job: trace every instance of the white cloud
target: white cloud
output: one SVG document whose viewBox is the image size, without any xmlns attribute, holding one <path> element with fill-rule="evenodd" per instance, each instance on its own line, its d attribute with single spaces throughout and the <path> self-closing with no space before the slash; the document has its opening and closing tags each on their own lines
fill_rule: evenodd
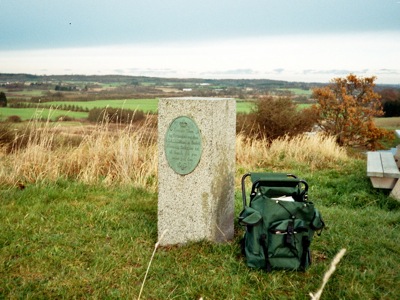
<svg viewBox="0 0 400 300">
<path fill-rule="evenodd" d="M 371 32 L 362 34 L 320 35 L 301 35 L 249 38 L 197 43 L 188 43 L 121 45 L 100 47 L 34 50 L 30 51 L 1 51 L 0 58 L 1 72 L 45 74 L 114 74 L 183 77 L 226 78 L 263 78 L 298 81 L 328 81 L 334 77 L 344 76 L 351 72 L 363 76 L 378 75 L 378 83 L 400 83 L 400 61 L 397 56 L 400 51 L 400 32 Z"/>
</svg>

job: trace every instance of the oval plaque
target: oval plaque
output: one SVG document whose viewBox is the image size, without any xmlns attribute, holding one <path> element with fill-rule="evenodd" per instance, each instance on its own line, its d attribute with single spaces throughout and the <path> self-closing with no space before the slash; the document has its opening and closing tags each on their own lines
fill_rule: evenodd
<svg viewBox="0 0 400 300">
<path fill-rule="evenodd" d="M 172 121 L 165 135 L 165 143 L 164 147 L 167 161 L 170 167 L 177 173 L 181 175 L 185 175 L 191 173 L 197 166 L 200 160 L 202 149 L 202 141 L 200 131 L 196 123 L 190 117 L 181 116 Z"/>
</svg>

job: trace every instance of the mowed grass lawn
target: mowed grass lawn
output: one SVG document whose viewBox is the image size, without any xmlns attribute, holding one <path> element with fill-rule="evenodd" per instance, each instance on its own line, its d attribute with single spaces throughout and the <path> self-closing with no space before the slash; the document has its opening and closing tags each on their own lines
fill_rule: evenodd
<svg viewBox="0 0 400 300">
<path fill-rule="evenodd" d="M 309 293 L 317 291 L 333 258 L 340 249 L 346 248 L 347 252 L 324 289 L 322 299 L 398 299 L 400 276 L 400 224 L 400 204 L 382 192 L 372 188 L 365 174 L 365 162 L 360 160 L 339 167 L 335 170 L 311 171 L 305 166 L 286 171 L 296 174 L 307 180 L 310 185 L 310 198 L 321 211 L 327 225 L 320 237 L 316 236 L 311 246 L 314 264 L 306 272 L 276 271 L 269 273 L 247 268 L 238 244 L 245 230 L 235 222 L 235 239 L 227 243 L 216 244 L 205 241 L 188 243 L 182 246 L 161 247 L 157 249 L 145 282 L 145 275 L 157 238 L 157 194 L 143 190 L 129 187 L 89 185 L 66 180 L 33 185 L 27 184 L 24 190 L 8 186 L 0 186 L 0 299 L 136 299 L 144 281 L 142 299 L 241 299 L 310 299 Z M 236 217 L 242 208 L 240 189 L 236 186 L 235 209 Z"/>
<path fill-rule="evenodd" d="M 0 108 L 0 121 L 6 119 L 10 116 L 18 116 L 23 120 L 29 120 L 33 118 L 43 118 L 52 120 L 56 120 L 60 116 L 68 116 L 77 119 L 82 119 L 87 118 L 88 114 L 87 112 L 77 112 L 58 109 L 66 105 L 72 105 L 83 109 L 104 108 L 106 107 L 135 110 L 141 110 L 146 113 L 156 113 L 158 109 L 158 99 L 137 99 L 115 100 L 78 101 L 57 101 L 42 103 L 52 109 L 44 108 Z M 251 102 L 243 101 L 237 101 L 237 113 L 249 113 L 253 105 Z"/>
</svg>

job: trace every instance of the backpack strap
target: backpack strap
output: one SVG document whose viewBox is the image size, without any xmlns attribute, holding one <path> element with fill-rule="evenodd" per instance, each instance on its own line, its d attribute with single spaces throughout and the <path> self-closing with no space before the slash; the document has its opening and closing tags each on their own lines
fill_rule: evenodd
<svg viewBox="0 0 400 300">
<path fill-rule="evenodd" d="M 302 241 L 302 246 L 303 250 L 300 263 L 301 270 L 305 271 L 307 267 L 307 259 L 309 262 L 310 265 L 311 263 L 310 254 L 310 250 L 309 248 L 311 243 L 309 237 L 307 236 L 303 236 Z"/>
<path fill-rule="evenodd" d="M 266 245 L 267 243 L 267 235 L 265 234 L 261 234 L 260 239 L 260 243 L 264 253 L 265 261 L 265 268 L 267 272 L 271 272 L 272 268 L 270 263 L 269 261 L 268 254 L 268 250 Z"/>
</svg>

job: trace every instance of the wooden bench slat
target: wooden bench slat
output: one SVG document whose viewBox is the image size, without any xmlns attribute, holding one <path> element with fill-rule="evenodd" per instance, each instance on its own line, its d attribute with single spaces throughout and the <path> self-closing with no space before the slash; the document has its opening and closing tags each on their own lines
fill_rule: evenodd
<svg viewBox="0 0 400 300">
<path fill-rule="evenodd" d="M 399 178 L 400 177 L 400 173 L 394 158 L 393 154 L 390 152 L 380 152 L 381 159 L 382 163 L 383 173 L 383 177 Z"/>
<path fill-rule="evenodd" d="M 383 173 L 384 174 L 380 156 L 380 153 L 378 152 L 373 152 L 369 151 L 368 153 L 367 151 L 367 176 L 372 177 L 383 177 Z"/>
</svg>

